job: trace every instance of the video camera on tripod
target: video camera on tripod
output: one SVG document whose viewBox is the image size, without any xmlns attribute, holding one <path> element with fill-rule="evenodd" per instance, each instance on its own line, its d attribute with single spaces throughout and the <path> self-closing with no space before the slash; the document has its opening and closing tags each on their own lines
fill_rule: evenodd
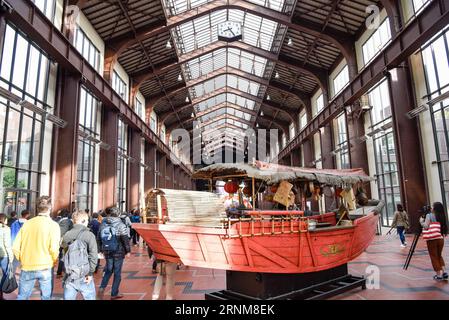
<svg viewBox="0 0 449 320">
<path fill-rule="evenodd" d="M 413 255 L 415 251 L 417 244 L 422 232 L 422 228 L 420 223 L 419 228 L 417 233 L 416 233 L 409 252 L 405 263 L 403 269 L 407 270 L 411 261 Z M 418 211 L 421 215 L 420 216 L 420 220 L 426 218 L 427 214 L 431 213 L 432 207 L 429 205 L 425 205 L 422 209 Z"/>
</svg>

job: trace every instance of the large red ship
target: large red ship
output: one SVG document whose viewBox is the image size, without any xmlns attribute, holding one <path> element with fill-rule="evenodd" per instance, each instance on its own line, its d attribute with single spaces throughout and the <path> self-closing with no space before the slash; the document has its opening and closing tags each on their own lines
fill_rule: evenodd
<svg viewBox="0 0 449 320">
<path fill-rule="evenodd" d="M 371 243 L 376 233 L 379 213 L 383 205 L 378 202 L 348 213 L 344 224 L 337 220 L 337 213 L 333 212 L 305 217 L 303 211 L 273 210 L 243 210 L 241 217 L 226 217 L 224 206 L 217 195 L 207 192 L 154 189 L 147 196 L 147 223 L 138 224 L 133 226 L 148 244 L 158 259 L 182 264 L 190 266 L 238 271 L 283 274 L 311 273 L 334 268 L 345 264 L 360 255 Z M 319 185 L 348 185 L 366 182 L 371 179 L 360 170 L 325 170 L 287 167 L 258 162 L 254 164 L 223 164 L 210 166 L 197 172 L 194 177 L 211 181 L 221 179 L 225 176 L 242 179 L 252 179 L 253 193 L 253 202 L 255 205 L 256 181 L 262 180 L 272 184 L 281 181 L 313 181 Z M 204 215 L 205 210 L 211 213 Z"/>
</svg>

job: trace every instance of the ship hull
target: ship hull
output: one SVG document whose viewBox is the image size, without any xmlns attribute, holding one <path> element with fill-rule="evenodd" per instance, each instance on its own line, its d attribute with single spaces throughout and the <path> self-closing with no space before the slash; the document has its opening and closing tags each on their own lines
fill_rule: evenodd
<svg viewBox="0 0 449 320">
<path fill-rule="evenodd" d="M 240 222 L 227 229 L 185 226 L 166 224 L 133 224 L 133 228 L 140 234 L 153 251 L 156 258 L 189 266 L 247 272 L 274 273 L 308 273 L 331 269 L 345 264 L 359 256 L 370 244 L 374 238 L 376 233 L 378 218 L 373 212 L 354 221 L 353 226 L 324 228 L 313 231 L 294 233 L 289 233 L 288 230 L 294 230 L 296 226 L 277 223 L 269 225 L 255 224 L 251 225 L 247 222 Z M 327 214 L 318 218 L 323 222 L 328 222 L 335 225 L 335 214 Z M 251 234 L 260 234 L 261 232 L 265 235 L 247 236 Z M 265 234 L 269 230 L 275 234 Z M 238 235 L 247 235 L 242 237 Z"/>
</svg>

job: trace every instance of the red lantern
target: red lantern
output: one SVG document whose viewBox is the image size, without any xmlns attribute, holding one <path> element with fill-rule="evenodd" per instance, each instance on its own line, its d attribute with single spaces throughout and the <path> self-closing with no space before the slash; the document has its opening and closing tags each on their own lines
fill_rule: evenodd
<svg viewBox="0 0 449 320">
<path fill-rule="evenodd" d="M 270 188 L 270 189 L 272 193 L 276 193 L 278 189 L 278 186 L 276 185 L 272 185 Z"/>
<path fill-rule="evenodd" d="M 225 184 L 224 189 L 225 191 L 230 194 L 233 194 L 237 192 L 239 187 L 237 183 L 238 182 L 233 181 L 229 181 Z"/>
<path fill-rule="evenodd" d="M 252 196 L 252 192 L 250 186 L 249 188 L 248 186 L 244 188 L 243 191 L 244 195 L 246 195 L 248 197 Z"/>
</svg>

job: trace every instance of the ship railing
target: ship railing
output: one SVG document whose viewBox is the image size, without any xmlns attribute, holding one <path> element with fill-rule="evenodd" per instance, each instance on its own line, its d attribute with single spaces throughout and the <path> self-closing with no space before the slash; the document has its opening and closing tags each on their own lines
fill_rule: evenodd
<svg viewBox="0 0 449 320">
<path fill-rule="evenodd" d="M 309 225 L 309 219 L 304 217 L 291 215 L 282 217 L 276 216 L 268 217 L 258 216 L 231 218 L 227 218 L 222 220 L 223 225 L 226 230 L 225 238 L 239 238 L 263 236 L 270 236 L 288 234 L 292 234 L 305 233 L 309 231 L 308 227 Z M 256 227 L 260 229 L 260 233 L 255 231 Z M 249 233 L 244 231 L 244 229 L 248 229 L 249 224 Z M 235 229 L 232 225 L 236 225 Z"/>
</svg>

